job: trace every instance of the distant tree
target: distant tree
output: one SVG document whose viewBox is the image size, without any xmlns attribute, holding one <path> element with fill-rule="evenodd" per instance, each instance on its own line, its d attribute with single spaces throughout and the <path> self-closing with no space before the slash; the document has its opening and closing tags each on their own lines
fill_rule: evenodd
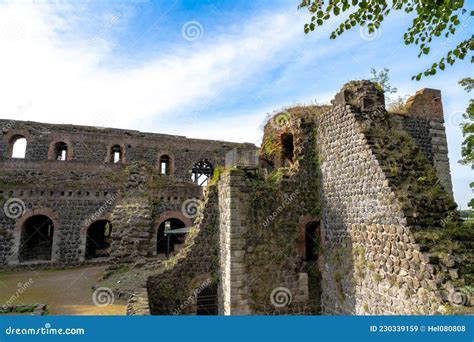
<svg viewBox="0 0 474 342">
<path fill-rule="evenodd" d="M 466 165 L 470 164 L 472 169 L 474 170 L 474 99 L 470 98 L 466 112 L 463 116 L 467 121 L 461 124 L 464 140 L 462 144 L 461 152 L 462 158 L 461 163 Z M 474 79 L 469 77 L 463 79 L 459 82 L 469 94 L 474 87 Z M 471 199 L 468 206 L 474 209 L 474 199 Z M 474 187 L 474 182 L 470 183 L 471 191 Z"/>
<path fill-rule="evenodd" d="M 372 77 L 370 80 L 376 84 L 380 89 L 382 91 L 385 93 L 395 93 L 397 92 L 397 88 L 391 87 L 390 82 L 389 69 L 384 67 L 381 71 L 377 72 L 373 67 L 371 70 Z"/>
<path fill-rule="evenodd" d="M 469 219 L 474 220 L 474 210 L 471 210 L 467 209 L 469 210 L 461 210 L 459 211 L 460 217 L 464 218 L 465 219 Z"/>
<path fill-rule="evenodd" d="M 384 68 L 380 71 L 378 71 L 373 68 L 371 70 L 372 77 L 369 79 L 385 94 L 385 100 L 387 109 L 392 112 L 405 112 L 405 102 L 406 96 L 399 96 L 393 101 L 388 94 L 393 94 L 398 92 L 397 88 L 391 86 L 390 81 L 389 68 Z"/>
<path fill-rule="evenodd" d="M 434 38 L 439 37 L 447 38 L 439 44 L 444 44 L 447 39 L 452 39 L 458 32 L 462 17 L 474 16 L 474 10 L 467 14 L 465 0 L 351 0 L 302 0 L 298 8 L 307 8 L 312 15 L 310 23 L 305 24 L 304 29 L 306 33 L 314 31 L 317 26 L 321 26 L 333 16 L 337 17 L 344 12 L 351 11 L 347 18 L 331 33 L 330 38 L 334 39 L 350 29 L 358 25 L 368 28 L 370 34 L 380 27 L 384 19 L 392 12 L 403 11 L 408 15 L 415 14 L 411 26 L 404 35 L 404 41 L 406 45 L 414 44 L 420 47 L 418 57 L 429 54 L 431 44 Z M 474 34 L 463 40 L 459 39 L 455 48 L 449 51 L 436 63 L 423 72 L 413 76 L 412 79 L 420 80 L 423 75 L 427 76 L 436 74 L 437 70 L 444 70 L 447 64 L 452 65 L 458 60 L 462 60 L 474 50 Z M 474 56 L 471 56 L 471 63 L 474 63 Z"/>
</svg>

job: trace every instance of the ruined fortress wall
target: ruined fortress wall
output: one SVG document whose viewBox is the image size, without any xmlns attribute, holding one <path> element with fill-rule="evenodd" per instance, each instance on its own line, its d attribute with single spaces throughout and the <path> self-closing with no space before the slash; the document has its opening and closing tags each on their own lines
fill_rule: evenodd
<svg viewBox="0 0 474 342">
<path fill-rule="evenodd" d="M 453 196 L 452 184 L 449 164 L 447 140 L 445 131 L 441 93 L 439 90 L 425 88 L 418 91 L 406 101 L 406 112 L 402 114 L 394 114 L 393 118 L 400 123 L 400 128 L 409 133 L 416 144 L 421 150 L 429 161 L 436 169 L 438 176 L 445 190 Z"/>
<path fill-rule="evenodd" d="M 0 265 L 5 266 L 18 264 L 18 249 L 21 237 L 23 223 L 31 216 L 40 214 L 45 215 L 53 219 L 54 227 L 54 234 L 52 262 L 74 263 L 83 260 L 85 246 L 81 242 L 85 237 L 85 232 L 89 224 L 86 220 L 96 215 L 103 216 L 110 210 L 110 204 L 102 213 L 101 208 L 108 202 L 113 200 L 118 188 L 111 177 L 120 171 L 121 167 L 113 166 L 110 171 L 101 170 L 96 166 L 79 167 L 72 171 L 63 163 L 56 163 L 52 161 L 35 162 L 26 160 L 10 160 L 3 163 L 0 178 L 0 197 L 2 208 L 0 212 L 0 229 L 9 238 L 0 243 Z M 8 205 L 9 199 L 12 204 Z"/>
<path fill-rule="evenodd" d="M 129 171 L 129 165 L 138 161 L 146 164 L 157 179 L 150 187 L 143 190 L 143 194 L 148 193 L 151 209 L 148 256 L 156 255 L 156 218 L 171 213 L 179 213 L 183 202 L 189 198 L 202 198 L 202 188 L 191 182 L 191 169 L 196 162 L 207 159 L 216 167 L 224 163 L 225 153 L 236 146 L 247 146 L 252 144 L 239 144 L 208 140 L 190 139 L 180 136 L 146 133 L 135 131 L 67 125 L 55 125 L 30 122 L 0 120 L 0 203 L 2 208 L 9 199 L 20 203 L 20 216 L 8 217 L 4 210 L 0 210 L 0 263 L 2 267 L 18 265 L 18 249 L 22 226 L 26 218 L 34 213 L 47 212 L 55 224 L 52 262 L 47 263 L 56 265 L 83 262 L 87 229 L 92 222 L 99 219 L 110 219 L 117 199 L 125 193 L 124 189 Z M 13 139 L 21 135 L 27 139 L 26 155 L 24 159 L 11 158 Z M 68 161 L 53 160 L 52 145 L 61 141 L 68 145 Z M 170 176 L 159 176 L 159 160 L 164 153 L 170 157 Z M 122 151 L 122 163 L 112 163 L 111 147 L 118 144 Z"/>
<path fill-rule="evenodd" d="M 272 189 L 264 184 L 256 185 L 244 170 L 232 170 L 224 174 L 219 184 L 220 194 L 220 237 L 221 259 L 220 259 L 223 314 L 228 315 L 253 315 L 310 314 L 316 313 L 316 303 L 309 300 L 309 291 L 308 276 L 304 269 L 304 265 L 296 243 L 299 236 L 298 212 L 293 210 L 301 200 L 296 183 L 292 184 L 293 193 Z"/>
<path fill-rule="evenodd" d="M 90 223 L 85 222 L 87 217 L 92 217 L 104 204 L 107 200 L 111 198 L 111 193 L 106 194 L 103 192 L 89 192 L 89 196 L 84 190 L 79 196 L 77 191 L 69 195 L 69 191 L 63 195 L 61 192 L 48 192 L 42 196 L 37 192 L 34 194 L 20 197 L 23 191 L 13 192 L 13 195 L 23 199 L 26 209 L 21 217 L 17 219 L 8 217 L 5 215 L 0 215 L 0 226 L 5 229 L 6 235 L 11 237 L 8 242 L 0 243 L 0 265 L 15 265 L 19 263 L 18 259 L 18 255 L 22 226 L 25 221 L 34 215 L 46 215 L 52 219 L 54 224 L 54 230 L 52 262 L 71 263 L 75 263 L 84 260 L 85 244 L 81 242 L 85 239 L 85 231 Z"/>
<path fill-rule="evenodd" d="M 369 84 L 355 82 L 348 85 L 337 95 L 333 109 L 318 118 L 318 147 L 321 163 L 321 173 L 324 241 L 323 294 L 322 299 L 325 314 L 434 314 L 443 302 L 439 283 L 440 279 L 449 280 L 448 270 L 442 271 L 416 241 L 414 232 L 420 225 L 439 223 L 452 207 L 447 195 L 438 189 L 441 199 L 432 198 L 431 206 L 438 207 L 438 217 L 431 217 L 431 213 L 423 210 L 420 203 L 413 198 L 414 194 L 404 194 L 401 188 L 395 188 L 393 177 L 406 177 L 412 182 L 420 174 L 435 176 L 434 171 L 431 173 L 426 159 L 415 161 L 420 156 L 405 135 L 399 142 L 393 135 L 397 132 L 389 128 L 390 122 L 386 112 L 379 109 L 383 106 L 383 96 Z M 381 143 L 380 136 L 392 140 L 394 145 L 380 147 L 385 153 L 375 150 Z M 379 135 L 371 131 L 374 125 L 382 130 Z M 391 163 L 390 151 L 396 155 L 395 163 Z M 431 190 L 420 184 L 421 193 Z M 391 171 L 391 167 L 403 169 L 407 171 Z M 408 203 L 402 196 L 411 196 Z M 409 204 L 413 207 L 410 213 Z"/>
<path fill-rule="evenodd" d="M 158 166 L 159 160 L 162 155 L 168 155 L 171 160 L 171 169 L 175 178 L 189 181 L 191 177 L 190 171 L 195 163 L 202 159 L 208 159 L 214 167 L 224 164 L 225 153 L 241 144 L 211 140 L 189 139 L 183 136 L 179 136 L 138 132 L 138 131 L 68 125 L 57 125 L 32 122 L 0 120 L 0 128 L 3 128 L 3 139 L 0 139 L 0 161 L 7 161 L 11 152 L 11 139 L 20 134 L 28 140 L 28 145 L 25 160 L 42 161 L 52 159 L 52 145 L 57 142 L 65 142 L 68 146 L 68 154 L 72 160 L 79 162 L 110 163 L 110 149 L 115 145 L 121 146 L 122 150 L 124 163 L 130 163 L 136 161 L 144 161 L 153 166 Z"/>
<path fill-rule="evenodd" d="M 224 289 L 223 305 L 225 314 L 239 315 L 244 314 L 269 314 L 273 315 L 296 314 L 320 314 L 320 277 L 316 260 L 305 260 L 305 227 L 310 223 L 319 223 L 320 209 L 317 190 L 317 159 L 314 147 L 314 114 L 327 108 L 313 107 L 301 107 L 282 114 L 265 126 L 261 158 L 265 160 L 264 166 L 273 165 L 266 170 L 269 174 L 266 181 L 245 168 L 231 169 L 223 174 L 219 183 L 220 207 L 221 285 Z M 291 156 L 283 157 L 285 148 L 281 143 L 281 137 L 286 137 L 292 146 Z"/>
<path fill-rule="evenodd" d="M 151 314 L 158 315 L 185 315 L 196 314 L 197 295 L 207 286 L 216 286 L 219 281 L 219 198 L 216 186 L 210 186 L 206 195 L 195 224 L 189 233 L 183 248 L 177 255 L 166 261 L 156 274 L 147 280 L 147 289 Z"/>
</svg>

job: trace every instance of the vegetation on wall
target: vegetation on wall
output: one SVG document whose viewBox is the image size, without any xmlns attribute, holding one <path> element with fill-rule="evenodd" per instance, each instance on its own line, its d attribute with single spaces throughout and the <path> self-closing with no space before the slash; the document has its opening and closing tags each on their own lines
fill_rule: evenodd
<svg viewBox="0 0 474 342">
<path fill-rule="evenodd" d="M 371 125 L 366 134 L 381 164 L 382 168 L 388 176 L 390 183 L 403 207 L 404 214 L 411 219 L 409 223 L 422 228 L 430 228 L 441 227 L 441 223 L 448 213 L 456 208 L 456 204 L 442 186 L 434 168 L 415 144 L 408 133 L 397 129 L 389 123 L 383 124 L 376 123 Z"/>
<path fill-rule="evenodd" d="M 392 87 L 390 83 L 389 69 L 384 67 L 381 71 L 377 71 L 372 68 L 371 71 L 372 76 L 370 79 L 375 85 L 378 90 L 383 92 L 385 97 L 385 104 L 388 111 L 399 114 L 404 114 L 406 111 L 406 100 L 407 96 L 399 96 L 393 100 L 391 98 L 388 94 L 393 94 L 398 92 L 397 88 Z"/>
<path fill-rule="evenodd" d="M 426 247 L 432 255 L 438 256 L 440 260 L 451 267 L 455 265 L 459 271 L 459 276 L 451 276 L 453 284 L 470 289 L 474 284 L 474 267 L 472 253 L 474 246 L 474 227 L 472 223 L 460 220 L 456 205 L 450 195 L 444 190 L 434 169 L 406 132 L 399 131 L 388 122 L 387 124 L 372 123 L 366 134 L 381 165 L 388 177 L 389 183 L 397 196 L 416 242 Z"/>
<path fill-rule="evenodd" d="M 211 284 L 216 285 L 219 279 L 218 272 L 219 265 L 218 244 L 219 225 L 218 216 L 213 211 L 217 211 L 217 184 L 208 185 L 205 208 L 206 216 L 199 216 L 195 226 L 191 229 L 186 240 L 183 248 L 177 255 L 166 262 L 160 270 L 153 276 L 148 279 L 147 285 L 150 302 L 150 309 L 152 314 L 170 314 L 195 293 L 196 289 L 209 279 L 211 280 Z M 187 307 L 179 314 L 188 314 L 192 307 Z"/>
<path fill-rule="evenodd" d="M 284 157 L 284 152 L 280 137 L 291 132 L 293 143 L 293 160 L 289 167 L 274 168 L 266 178 L 249 179 L 252 191 L 250 198 L 249 215 L 251 226 L 245 237 L 247 244 L 245 257 L 249 282 L 250 304 L 255 313 L 267 313 L 279 310 L 270 304 L 270 295 L 273 289 L 284 284 L 291 279 L 294 283 L 298 282 L 298 272 L 308 273 L 309 293 L 309 303 L 315 314 L 320 311 L 321 281 L 317 261 L 305 263 L 297 248 L 299 237 L 299 220 L 301 216 L 320 216 L 320 207 L 318 190 L 319 172 L 319 160 L 315 146 L 315 120 L 318 114 L 328 107 L 310 106 L 287 109 L 293 120 L 285 127 L 278 129 L 270 125 L 266 126 L 261 152 L 261 157 L 268 161 Z M 314 251 L 320 255 L 323 249 L 318 243 Z M 293 303 L 282 312 L 290 312 L 294 308 Z"/>
</svg>

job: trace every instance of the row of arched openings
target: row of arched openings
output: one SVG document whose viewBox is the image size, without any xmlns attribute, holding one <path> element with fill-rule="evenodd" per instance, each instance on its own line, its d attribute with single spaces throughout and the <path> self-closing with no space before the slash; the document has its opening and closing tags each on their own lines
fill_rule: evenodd
<svg viewBox="0 0 474 342">
<path fill-rule="evenodd" d="M 206 186 L 213 172 L 213 166 L 206 158 L 194 164 L 191 171 L 191 178 L 193 182 L 201 186 Z M 24 159 L 26 155 L 27 139 L 21 135 L 14 135 L 10 141 L 10 147 L 11 151 L 10 154 L 11 158 Z M 50 158 L 59 161 L 66 161 L 70 159 L 70 150 L 67 143 L 62 141 L 60 142 L 56 142 L 52 147 L 52 154 Z M 123 163 L 123 151 L 121 145 L 115 145 L 111 147 L 108 161 L 112 163 Z M 171 158 L 167 155 L 161 155 L 158 166 L 160 175 L 171 175 Z"/>
<path fill-rule="evenodd" d="M 35 215 L 26 220 L 22 227 L 19 254 L 19 261 L 48 261 L 52 259 L 53 238 L 55 231 L 54 223 L 47 215 Z M 92 223 L 87 229 L 85 252 L 85 259 L 91 259 L 110 256 L 110 252 L 112 235 L 112 224 L 107 220 L 99 220 Z M 165 231 L 174 229 L 185 228 L 186 224 L 182 221 L 176 218 L 171 218 L 161 223 L 158 229 L 156 244 L 157 254 L 165 254 L 169 247 L 169 252 L 174 251 L 174 247 L 179 244 L 183 244 L 185 240 L 185 234 L 175 234 L 171 235 L 168 247 L 168 240 L 165 237 Z"/>
<path fill-rule="evenodd" d="M 34 215 L 26 220 L 21 231 L 20 246 L 18 255 L 20 262 L 33 261 L 50 261 L 52 258 L 53 244 L 53 237 L 55 233 L 55 229 L 53 221 L 47 215 Z M 110 256 L 111 236 L 112 227 L 109 221 L 105 220 L 98 220 L 90 225 L 87 229 L 87 233 L 85 251 L 85 259 L 91 259 Z"/>
<path fill-rule="evenodd" d="M 10 140 L 10 157 L 17 159 L 24 159 L 26 156 L 27 143 L 27 139 L 22 135 L 14 135 Z M 69 147 L 67 143 L 63 141 L 53 143 L 50 149 L 49 156 L 50 159 L 61 161 L 66 161 L 70 159 L 70 151 Z M 109 162 L 116 163 L 121 163 L 123 160 L 123 153 L 121 145 L 115 145 L 111 147 L 110 152 Z"/>
</svg>

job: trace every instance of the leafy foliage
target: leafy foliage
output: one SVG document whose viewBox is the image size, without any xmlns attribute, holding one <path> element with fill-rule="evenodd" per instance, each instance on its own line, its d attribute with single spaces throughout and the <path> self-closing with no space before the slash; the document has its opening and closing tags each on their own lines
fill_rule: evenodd
<svg viewBox="0 0 474 342">
<path fill-rule="evenodd" d="M 390 82 L 389 69 L 384 67 L 380 72 L 372 68 L 371 71 L 372 76 L 370 80 L 385 94 L 385 101 L 387 109 L 389 112 L 403 113 L 406 111 L 405 104 L 407 96 L 398 96 L 394 101 L 386 94 L 391 93 L 395 93 L 398 91 L 397 88 L 391 86 Z"/>
<path fill-rule="evenodd" d="M 373 67 L 371 71 L 372 76 L 371 81 L 375 83 L 380 89 L 382 91 L 385 93 L 395 93 L 397 92 L 397 88 L 392 87 L 390 84 L 389 69 L 384 67 L 381 71 L 377 72 Z"/>
<path fill-rule="evenodd" d="M 405 113 L 406 111 L 406 97 L 408 96 L 402 97 L 404 96 L 399 96 L 394 100 L 390 101 L 387 107 L 387 110 L 390 112 L 401 113 Z"/>
<path fill-rule="evenodd" d="M 470 164 L 472 169 L 474 169 L 474 99 L 471 98 L 465 114 L 463 116 L 467 121 L 461 124 L 463 134 L 464 138 L 461 151 L 462 159 L 460 162 L 463 164 Z M 469 93 L 474 87 L 474 79 L 469 77 L 463 79 L 459 82 L 464 88 Z M 474 208 L 474 199 L 471 199 L 468 205 L 472 208 Z M 474 182 L 470 184 L 471 189 L 474 188 Z"/>
<path fill-rule="evenodd" d="M 330 38 L 334 39 L 350 29 L 358 25 L 368 28 L 368 32 L 372 33 L 380 27 L 382 22 L 393 11 L 403 11 L 407 14 L 415 14 L 412 25 L 404 35 L 404 41 L 406 45 L 414 44 L 420 47 L 418 57 L 429 54 L 432 41 L 437 37 L 443 37 L 447 39 L 452 39 L 460 29 L 462 16 L 474 16 L 474 10 L 467 14 L 467 6 L 463 0 L 438 0 L 434 1 L 418 0 L 333 0 L 303 0 L 298 8 L 307 8 L 312 15 L 310 23 L 305 24 L 304 31 L 308 33 L 315 30 L 317 26 L 321 26 L 332 17 L 336 17 L 347 11 L 351 11 L 348 17 L 331 33 Z M 423 75 L 427 76 L 436 74 L 437 70 L 444 70 L 447 64 L 452 65 L 458 60 L 463 60 L 474 48 L 474 34 L 469 38 L 458 42 L 455 48 L 449 51 L 437 63 L 433 63 L 428 69 L 412 77 L 412 79 L 420 80 Z M 471 64 L 474 60 L 474 56 L 471 56 Z"/>
</svg>

